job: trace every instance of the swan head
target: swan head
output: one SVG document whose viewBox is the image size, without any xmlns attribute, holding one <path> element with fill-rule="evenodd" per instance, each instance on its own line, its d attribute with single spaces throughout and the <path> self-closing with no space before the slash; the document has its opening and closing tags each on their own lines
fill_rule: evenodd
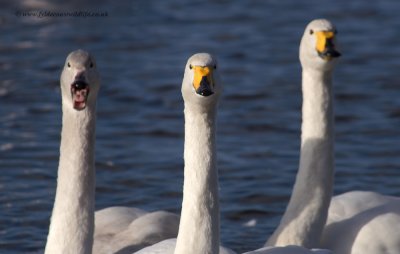
<svg viewBox="0 0 400 254">
<path fill-rule="evenodd" d="M 219 78 L 217 61 L 215 57 L 207 53 L 197 53 L 189 58 L 186 65 L 182 85 L 182 94 L 185 104 L 197 105 L 205 109 L 211 106 L 215 106 L 216 105 L 220 94 L 222 90 L 222 85 Z"/>
<path fill-rule="evenodd" d="M 318 69 L 328 70 L 332 69 L 336 62 L 336 59 L 341 55 L 338 50 L 336 40 L 337 31 L 334 25 L 329 21 L 325 19 L 316 19 L 309 23 L 304 32 L 300 45 L 300 60 L 303 67 L 313 68 Z"/>
<path fill-rule="evenodd" d="M 67 56 L 61 76 L 61 88 L 63 105 L 75 111 L 83 111 L 89 106 L 95 106 L 98 92 L 100 85 L 100 79 L 95 60 L 91 54 L 83 50 L 79 49 L 72 52 Z"/>
</svg>

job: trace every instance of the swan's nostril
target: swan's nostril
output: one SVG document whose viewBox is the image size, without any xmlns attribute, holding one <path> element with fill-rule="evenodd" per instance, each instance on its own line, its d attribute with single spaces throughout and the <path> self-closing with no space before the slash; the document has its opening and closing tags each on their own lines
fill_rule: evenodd
<svg viewBox="0 0 400 254">
<path fill-rule="evenodd" d="M 78 80 L 79 81 L 75 81 L 72 85 L 73 88 L 78 91 L 81 90 L 85 89 L 89 86 L 88 85 L 86 82 Z"/>
</svg>

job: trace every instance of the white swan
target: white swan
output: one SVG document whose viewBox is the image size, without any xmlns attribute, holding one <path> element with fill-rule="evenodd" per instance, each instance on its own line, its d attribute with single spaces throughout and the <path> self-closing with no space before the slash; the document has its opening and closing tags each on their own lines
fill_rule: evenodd
<svg viewBox="0 0 400 254">
<path fill-rule="evenodd" d="M 319 241 L 325 221 L 333 184 L 333 120 L 332 113 L 333 109 L 331 92 L 332 88 L 330 79 L 335 57 L 340 55 L 334 48 L 334 39 L 335 29 L 330 22 L 323 20 L 315 20 L 308 25 L 301 41 L 300 52 L 300 58 L 303 69 L 303 79 L 302 83 L 303 95 L 303 115 L 301 145 L 301 152 L 299 170 L 296 181 L 289 204 L 279 226 L 267 242 L 265 247 L 255 251 L 247 252 L 247 254 L 331 254 L 331 250 L 313 249 L 307 249 L 319 246 Z M 310 156 L 315 153 L 319 156 Z"/>
<path fill-rule="evenodd" d="M 334 145 L 332 80 L 332 73 L 336 58 L 340 55 L 335 48 L 335 36 L 336 30 L 332 23 L 326 20 L 321 19 L 312 21 L 307 27 L 303 35 L 300 46 L 300 59 L 303 70 L 302 75 L 302 87 L 303 95 L 302 118 L 301 151 L 299 168 L 296 180 L 290 200 L 279 226 L 268 240 L 265 246 L 274 246 L 297 245 L 310 248 L 319 246 L 321 235 L 325 224 L 333 187 L 334 159 L 333 149 Z"/>
<path fill-rule="evenodd" d="M 86 254 L 92 252 L 94 224 L 94 206 L 95 184 L 94 152 L 95 136 L 96 102 L 97 95 L 100 85 L 100 81 L 94 60 L 86 51 L 78 50 L 69 54 L 61 75 L 61 87 L 63 118 L 61 137 L 60 156 L 56 194 L 46 246 L 45 253 L 78 253 Z"/>
<path fill-rule="evenodd" d="M 333 136 L 333 111 L 332 70 L 334 63 L 331 57 L 338 56 L 335 50 L 335 28 L 328 20 L 315 20 L 309 24 L 303 36 L 300 48 L 300 58 L 303 68 L 303 111 L 302 140 L 300 166 L 291 198 L 286 211 L 278 228 L 268 241 L 266 245 L 279 245 L 294 244 L 309 247 L 320 246 L 341 254 L 353 254 L 400 253 L 400 238 L 398 232 L 399 227 L 394 225 L 400 225 L 400 198 L 385 196 L 371 192 L 350 192 L 334 197 L 330 202 L 334 177 Z M 331 56 L 324 59 L 324 53 L 332 52 Z"/>
<path fill-rule="evenodd" d="M 94 217 L 94 197 L 95 179 L 94 156 L 96 109 L 97 94 L 100 86 L 100 80 L 95 61 L 90 54 L 82 50 L 78 50 L 68 54 L 61 76 L 61 85 L 63 120 L 61 138 L 60 157 L 56 195 L 45 253 L 86 253 L 92 253 L 93 237 L 95 237 L 94 243 L 94 253 L 128 253 L 168 238 L 176 236 L 179 223 L 179 219 L 176 215 L 162 211 L 149 213 L 133 208 L 118 207 L 106 208 L 96 213 L 96 221 Z M 94 221 L 97 226 L 94 230 Z"/>
<path fill-rule="evenodd" d="M 182 86 L 182 94 L 184 101 L 185 130 L 184 167 L 184 184 L 181 217 L 177 239 L 169 239 L 141 250 L 136 254 L 154 254 L 158 253 L 169 254 L 201 254 L 234 253 L 224 248 L 219 249 L 219 212 L 218 173 L 216 165 L 215 122 L 218 99 L 222 89 L 222 85 L 219 79 L 216 59 L 208 53 L 199 53 L 190 57 L 186 65 Z"/>
</svg>

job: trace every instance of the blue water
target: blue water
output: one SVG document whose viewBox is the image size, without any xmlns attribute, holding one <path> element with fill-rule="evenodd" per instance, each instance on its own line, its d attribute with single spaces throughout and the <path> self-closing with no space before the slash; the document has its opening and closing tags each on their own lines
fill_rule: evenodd
<svg viewBox="0 0 400 254">
<path fill-rule="evenodd" d="M 305 26 L 314 18 L 324 17 L 333 21 L 339 29 L 338 39 L 343 56 L 336 69 L 334 79 L 336 110 L 336 194 L 355 189 L 371 190 L 392 195 L 400 195 L 400 15 L 400 2 L 396 0 L 376 1 L 352 0 L 323 1 L 319 0 L 197 1 L 122 1 L 112 4 L 99 0 L 96 5 L 72 1 L 69 5 L 39 0 L 26 0 L 14 5 L 1 2 L 0 18 L 0 253 L 30 253 L 40 251 L 44 248 L 55 191 L 59 149 L 61 121 L 59 75 L 66 56 L 72 49 L 83 48 L 89 50 L 96 56 L 103 80 L 98 105 L 96 161 L 97 173 L 96 208 L 116 205 L 133 206 L 149 210 L 166 210 L 179 213 L 182 195 L 183 167 L 183 105 L 180 92 L 183 69 L 188 57 L 197 52 L 207 51 L 217 55 L 225 88 L 218 116 L 218 154 L 220 175 L 222 242 L 237 251 L 251 250 L 261 246 L 277 225 L 288 201 L 298 164 L 301 94 L 298 45 Z M 18 17 L 13 14 L 18 10 L 76 10 L 107 11 L 108 18 L 50 18 Z M 257 220 L 254 227 L 243 226 L 251 220 Z"/>
</svg>

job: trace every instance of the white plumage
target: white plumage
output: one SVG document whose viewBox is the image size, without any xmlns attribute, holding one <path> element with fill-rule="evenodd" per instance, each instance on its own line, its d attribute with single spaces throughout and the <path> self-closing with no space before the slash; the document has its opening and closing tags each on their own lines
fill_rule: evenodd
<svg viewBox="0 0 400 254">
<path fill-rule="evenodd" d="M 100 254 L 117 253 L 119 254 L 132 253 L 145 247 L 176 236 L 178 231 L 179 223 L 179 217 L 175 214 L 164 211 L 147 212 L 138 208 L 122 207 L 110 207 L 95 212 L 95 225 L 94 238 L 93 253 Z"/>
<path fill-rule="evenodd" d="M 217 103 L 222 89 L 222 85 L 219 79 L 216 59 L 208 53 L 200 53 L 192 56 L 186 64 L 182 87 L 182 94 L 185 106 L 184 112 L 185 118 L 184 177 L 183 199 L 179 231 L 177 239 L 170 239 L 140 250 L 137 254 L 173 253 L 178 254 L 232 254 L 232 251 L 219 247 L 219 208 L 218 175 L 217 169 L 215 136 Z"/>
<path fill-rule="evenodd" d="M 76 50 L 68 55 L 61 76 L 61 87 L 63 118 L 63 123 L 61 136 L 60 157 L 56 195 L 45 253 L 53 254 L 59 253 L 87 254 L 92 252 L 97 254 L 106 253 L 129 253 L 168 238 L 175 237 L 178 231 L 179 219 L 177 215 L 162 211 L 148 213 L 136 208 L 118 207 L 107 208 L 94 213 L 94 198 L 95 180 L 94 157 L 97 94 L 100 87 L 100 78 L 94 58 L 88 53 L 82 50 Z"/>
<path fill-rule="evenodd" d="M 175 238 L 173 239 L 168 239 L 160 242 L 152 246 L 150 246 L 139 251 L 134 254 L 174 254 L 176 244 L 176 240 Z M 236 254 L 233 251 L 222 246 L 220 246 L 219 249 L 219 254 Z M 323 254 L 325 253 L 320 253 Z"/>
<path fill-rule="evenodd" d="M 296 180 L 289 203 L 278 228 L 268 240 L 266 246 L 277 246 L 296 245 L 308 248 L 314 248 L 319 246 L 322 232 L 325 224 L 333 186 L 334 162 L 334 142 L 332 73 L 336 58 L 340 55 L 336 50 L 335 34 L 336 30 L 332 23 L 326 20 L 314 20 L 306 28 L 301 41 L 300 50 L 300 59 L 302 66 L 302 88 L 303 96 L 300 162 Z"/>
<path fill-rule="evenodd" d="M 335 38 L 336 30 L 330 21 L 324 20 L 315 20 L 307 26 L 302 39 L 300 49 L 300 58 L 303 69 L 303 113 L 301 154 L 299 171 L 289 204 L 280 225 L 268 241 L 266 245 L 282 245 L 295 244 L 310 248 L 320 246 L 341 254 L 391 254 L 400 253 L 400 198 L 385 196 L 373 192 L 355 191 L 336 196 L 331 199 L 334 172 L 333 149 L 334 136 L 332 71 L 334 66 L 333 56 L 325 57 L 318 51 L 329 46 L 334 50 L 336 45 Z M 333 38 L 328 43 L 328 37 Z"/>
<path fill-rule="evenodd" d="M 90 54 L 82 50 L 76 50 L 68 55 L 61 76 L 61 87 L 63 118 L 63 122 L 61 136 L 60 155 L 56 195 L 51 220 L 45 251 L 46 254 L 67 253 L 86 254 L 92 252 L 94 225 L 94 202 L 95 180 L 94 157 L 96 106 L 97 95 L 100 85 L 100 80 L 95 61 Z"/>
<path fill-rule="evenodd" d="M 396 197 L 382 195 L 374 192 L 360 191 L 352 191 L 333 197 L 330 205 L 328 216 L 328 220 L 323 233 L 322 242 L 322 246 L 331 249 L 336 253 L 347 254 L 395 254 L 400 253 L 400 198 Z"/>
<path fill-rule="evenodd" d="M 314 249 L 310 250 L 299 246 L 294 246 L 288 245 L 290 246 L 278 247 L 265 247 L 257 250 L 244 253 L 245 254 L 332 254 L 334 253 L 329 250 L 319 249 Z"/>
</svg>

